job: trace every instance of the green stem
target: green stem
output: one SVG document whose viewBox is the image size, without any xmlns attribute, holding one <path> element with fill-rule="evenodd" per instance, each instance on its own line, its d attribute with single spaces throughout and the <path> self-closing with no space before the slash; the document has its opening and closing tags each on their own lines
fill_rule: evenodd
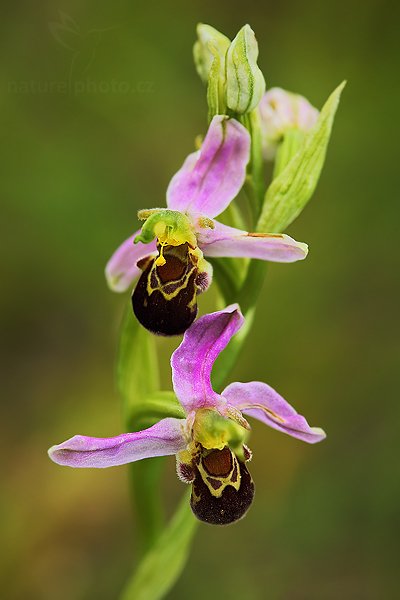
<svg viewBox="0 0 400 600">
<path fill-rule="evenodd" d="M 168 525 L 164 525 L 160 488 L 164 459 L 154 459 L 130 465 L 130 479 L 133 502 L 137 520 L 137 537 L 143 557 L 139 566 L 123 593 L 122 600 L 155 600 L 163 597 L 176 581 L 188 557 L 190 545 L 197 523 L 190 510 L 188 494 L 184 495 L 182 502 Z M 135 430 L 146 416 L 142 411 L 146 409 L 151 418 L 157 415 L 160 406 L 154 400 L 154 393 L 159 387 L 157 360 L 153 338 L 136 323 L 132 324 L 132 314 L 125 319 L 121 340 L 118 364 L 118 381 L 122 399 L 125 424 L 128 430 Z M 213 264 L 220 291 L 226 303 L 239 302 L 246 319 L 245 324 L 218 359 L 213 372 L 213 381 L 216 390 L 221 390 L 228 374 L 235 364 L 253 323 L 256 303 L 264 281 L 266 266 L 263 261 L 250 260 L 244 280 L 240 279 L 239 267 L 228 260 L 213 259 Z M 243 120 L 252 137 L 249 177 L 246 186 L 249 193 L 253 224 L 258 222 L 265 191 L 261 146 L 257 114 L 254 110 L 250 115 L 246 115 Z"/>
<path fill-rule="evenodd" d="M 164 457 L 159 458 L 154 458 L 148 461 L 138 461 L 129 465 L 129 484 L 136 517 L 135 526 L 135 544 L 139 555 L 143 557 L 146 553 L 154 544 L 163 530 L 165 522 L 163 508 L 160 500 L 162 495 L 160 485 L 165 462 Z"/>
<path fill-rule="evenodd" d="M 229 259 L 213 258 L 209 258 L 208 261 L 212 264 L 213 268 L 214 276 L 218 284 L 219 289 L 226 303 L 231 304 L 237 296 L 240 289 L 235 271 L 229 268 Z"/>
<path fill-rule="evenodd" d="M 262 289 L 268 264 L 262 260 L 251 260 L 247 268 L 246 276 L 242 284 L 238 290 L 232 288 L 230 289 L 220 280 L 221 274 L 217 269 L 215 274 L 221 292 L 227 304 L 238 303 L 246 320 L 242 328 L 230 342 L 228 346 L 217 359 L 212 375 L 212 381 L 217 391 L 221 391 L 226 383 L 227 378 L 239 357 L 245 341 L 250 332 L 254 319 L 257 301 Z M 260 233 L 260 225 L 257 221 L 256 231 Z M 261 195 L 264 196 L 264 188 Z"/>
<path fill-rule="evenodd" d="M 244 282 L 237 297 L 237 301 L 241 308 L 244 315 L 251 309 L 255 307 L 264 282 L 267 266 L 266 261 L 256 260 L 251 260 L 248 268 L 246 277 Z"/>
<path fill-rule="evenodd" d="M 261 130 L 259 122 L 259 115 L 257 110 L 254 110 L 250 113 L 243 115 L 242 122 L 248 130 L 251 136 L 250 160 L 248 170 L 249 178 L 246 184 L 246 190 L 249 197 L 253 220 L 253 223 L 257 223 L 259 216 L 261 212 L 264 199 L 265 189 L 265 183 L 264 166 L 262 152 L 262 145 Z"/>
<path fill-rule="evenodd" d="M 189 505 L 190 489 L 184 495 L 174 515 L 154 545 L 144 557 L 132 577 L 127 584 L 121 595 L 121 600 L 159 600 L 164 597 L 172 587 L 182 571 L 189 555 L 191 541 L 197 528 L 198 522 L 193 515 Z"/>
</svg>

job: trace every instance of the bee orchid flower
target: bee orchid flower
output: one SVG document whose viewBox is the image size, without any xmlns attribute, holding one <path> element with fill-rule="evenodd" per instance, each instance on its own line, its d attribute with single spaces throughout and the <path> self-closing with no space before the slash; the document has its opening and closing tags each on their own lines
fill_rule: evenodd
<svg viewBox="0 0 400 600">
<path fill-rule="evenodd" d="M 271 387 L 262 382 L 232 383 L 220 394 L 213 390 L 210 377 L 214 362 L 233 336 L 243 325 L 244 319 L 237 304 L 220 311 L 206 315 L 198 319 L 185 334 L 182 342 L 171 358 L 173 388 L 182 408 L 182 418 L 164 418 L 148 429 L 111 438 L 96 438 L 77 435 L 49 450 L 49 456 L 56 463 L 73 467 L 109 467 L 164 455 L 176 455 L 178 476 L 183 481 L 192 485 L 191 507 L 195 515 L 202 521 L 212 524 L 225 525 L 236 521 L 244 516 L 252 502 L 254 495 L 254 485 L 247 466 L 252 454 L 246 445 L 250 427 L 245 417 L 256 418 L 272 428 L 309 443 L 319 442 L 325 438 L 324 430 L 309 426 L 306 420 Z"/>
<path fill-rule="evenodd" d="M 251 233 L 221 224 L 214 218 L 226 209 L 239 192 L 245 180 L 250 148 L 250 136 L 246 128 L 233 118 L 218 115 L 213 118 L 200 150 L 189 155 L 181 168 L 172 179 L 167 190 L 167 207 L 139 211 L 138 216 L 144 223 L 141 229 L 128 238 L 115 252 L 106 266 L 106 277 L 110 288 L 120 293 L 128 289 L 136 278 L 140 278 L 132 295 L 133 310 L 143 326 L 157 334 L 170 335 L 181 334 L 190 326 L 197 314 L 197 295 L 207 289 L 212 279 L 212 267 L 203 257 L 243 257 L 280 262 L 293 262 L 307 257 L 307 245 L 296 241 L 284 234 Z"/>
</svg>

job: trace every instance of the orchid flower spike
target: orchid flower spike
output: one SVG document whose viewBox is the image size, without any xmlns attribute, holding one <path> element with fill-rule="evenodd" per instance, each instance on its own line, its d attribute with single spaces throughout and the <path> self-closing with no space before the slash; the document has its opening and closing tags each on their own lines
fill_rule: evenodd
<svg viewBox="0 0 400 600">
<path fill-rule="evenodd" d="M 296 241 L 284 234 L 253 234 L 221 224 L 213 218 L 223 212 L 239 192 L 245 180 L 250 148 L 250 134 L 238 121 L 218 114 L 213 119 L 200 150 L 189 155 L 181 168 L 172 179 L 167 190 L 167 209 L 159 208 L 139 211 L 138 215 L 144 222 L 142 228 L 125 241 L 115 252 L 106 266 L 106 278 L 111 289 L 118 292 L 126 291 L 139 276 L 132 298 L 134 312 L 142 325 L 156 334 L 169 335 L 181 334 L 190 326 L 197 314 L 197 295 L 207 289 L 212 279 L 212 267 L 203 257 L 243 257 L 280 262 L 293 262 L 307 257 L 307 245 Z"/>
<path fill-rule="evenodd" d="M 192 485 L 191 507 L 195 515 L 202 521 L 213 524 L 225 525 L 236 521 L 244 516 L 252 502 L 254 494 L 254 485 L 246 464 L 251 459 L 251 452 L 245 444 L 250 428 L 246 416 L 256 418 L 272 428 L 309 443 L 319 442 L 326 437 L 322 429 L 309 426 L 306 420 L 271 387 L 262 382 L 232 383 L 220 395 L 213 390 L 210 378 L 214 362 L 233 336 L 243 325 L 244 319 L 237 305 L 233 305 L 221 311 L 206 315 L 197 320 L 185 334 L 182 342 L 171 357 L 172 377 L 174 391 L 182 407 L 182 418 L 164 418 L 148 429 L 104 439 L 77 435 L 66 441 L 49 449 L 49 456 L 54 462 L 72 467 L 107 467 L 124 464 L 151 457 L 176 454 L 178 476 L 182 481 Z"/>
</svg>

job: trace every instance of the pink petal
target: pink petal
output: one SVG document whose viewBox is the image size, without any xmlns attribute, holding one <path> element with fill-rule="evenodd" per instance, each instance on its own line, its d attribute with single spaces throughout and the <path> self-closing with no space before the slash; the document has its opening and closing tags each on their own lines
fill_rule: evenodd
<svg viewBox="0 0 400 600">
<path fill-rule="evenodd" d="M 232 305 L 221 311 L 205 315 L 197 320 L 186 332 L 182 342 L 171 357 L 172 375 L 174 391 L 187 413 L 198 408 L 208 407 L 215 407 L 221 404 L 221 397 L 213 391 L 211 384 L 210 377 L 213 365 L 218 356 L 226 346 L 232 337 L 241 327 L 244 321 L 238 305 Z"/>
<path fill-rule="evenodd" d="M 232 405 L 243 412 L 244 414 L 255 418 L 277 430 L 309 443 L 315 443 L 323 440 L 326 436 L 325 432 L 321 429 L 316 427 L 310 427 L 305 418 L 297 413 L 295 409 L 278 394 L 275 390 L 265 383 L 258 382 L 241 383 L 237 382 L 231 384 L 222 392 L 222 396 Z"/>
<path fill-rule="evenodd" d="M 59 464 L 79 468 L 88 467 L 101 468 L 119 465 L 151 457 L 176 454 L 187 446 L 183 433 L 185 419 L 165 418 L 146 430 L 121 435 L 111 438 L 96 438 L 77 435 L 58 445 L 51 447 L 48 452 L 51 460 Z"/>
<path fill-rule="evenodd" d="M 308 251 L 307 245 L 296 241 L 289 236 L 284 234 L 272 234 L 250 233 L 224 225 L 214 220 L 215 229 L 199 227 L 198 223 L 201 223 L 201 217 L 196 222 L 196 230 L 199 246 L 206 256 L 215 257 L 246 257 L 277 262 L 294 262 L 306 258 Z"/>
<path fill-rule="evenodd" d="M 222 212 L 239 192 L 244 182 L 246 174 L 246 166 L 249 160 L 250 138 L 248 131 L 237 121 L 217 114 L 212 120 L 200 151 L 189 155 L 181 168 L 172 179 L 167 190 L 167 204 L 170 209 L 190 213 L 198 213 L 210 217 L 214 217 Z"/>
<path fill-rule="evenodd" d="M 136 266 L 138 261 L 146 256 L 156 252 L 156 240 L 146 245 L 140 242 L 136 244 L 133 243 L 134 239 L 140 233 L 140 229 L 122 243 L 109 260 L 106 266 L 105 273 L 108 284 L 111 290 L 118 292 L 123 292 L 127 290 L 135 279 L 141 274 L 141 270 Z"/>
</svg>

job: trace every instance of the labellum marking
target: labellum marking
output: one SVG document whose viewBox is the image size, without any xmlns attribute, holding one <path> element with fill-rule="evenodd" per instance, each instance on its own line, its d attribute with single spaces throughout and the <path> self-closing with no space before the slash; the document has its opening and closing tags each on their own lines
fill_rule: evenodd
<svg viewBox="0 0 400 600">
<path fill-rule="evenodd" d="M 196 517 L 205 522 L 212 524 L 224 525 L 235 522 L 244 516 L 251 504 L 254 496 L 254 484 L 245 464 L 239 460 L 227 445 L 221 450 L 215 450 L 208 451 L 201 447 L 201 452 L 193 459 L 194 478 L 192 486 L 191 507 Z"/>
<path fill-rule="evenodd" d="M 207 477 L 207 482 L 211 485 L 213 489 L 218 490 L 223 484 L 222 482 L 216 479 L 210 478 L 212 477 Z"/>
<path fill-rule="evenodd" d="M 226 447 L 220 451 L 218 450 L 212 450 L 208 455 L 204 456 L 202 461 L 204 469 L 211 475 L 215 476 L 224 477 L 228 477 L 232 469 L 233 460 L 232 459 L 232 454 L 228 447 Z"/>
<path fill-rule="evenodd" d="M 158 258 L 152 257 L 144 262 L 144 271 L 140 277 L 132 296 L 132 303 L 134 312 L 140 323 L 146 328 L 154 333 L 164 335 L 178 335 L 183 333 L 195 319 L 197 312 L 197 294 L 199 290 L 196 281 L 199 274 L 197 265 L 198 259 L 187 243 L 179 246 L 163 245 L 163 256 L 165 263 L 161 265 L 157 263 Z M 140 260 L 137 266 L 142 267 Z"/>
</svg>

